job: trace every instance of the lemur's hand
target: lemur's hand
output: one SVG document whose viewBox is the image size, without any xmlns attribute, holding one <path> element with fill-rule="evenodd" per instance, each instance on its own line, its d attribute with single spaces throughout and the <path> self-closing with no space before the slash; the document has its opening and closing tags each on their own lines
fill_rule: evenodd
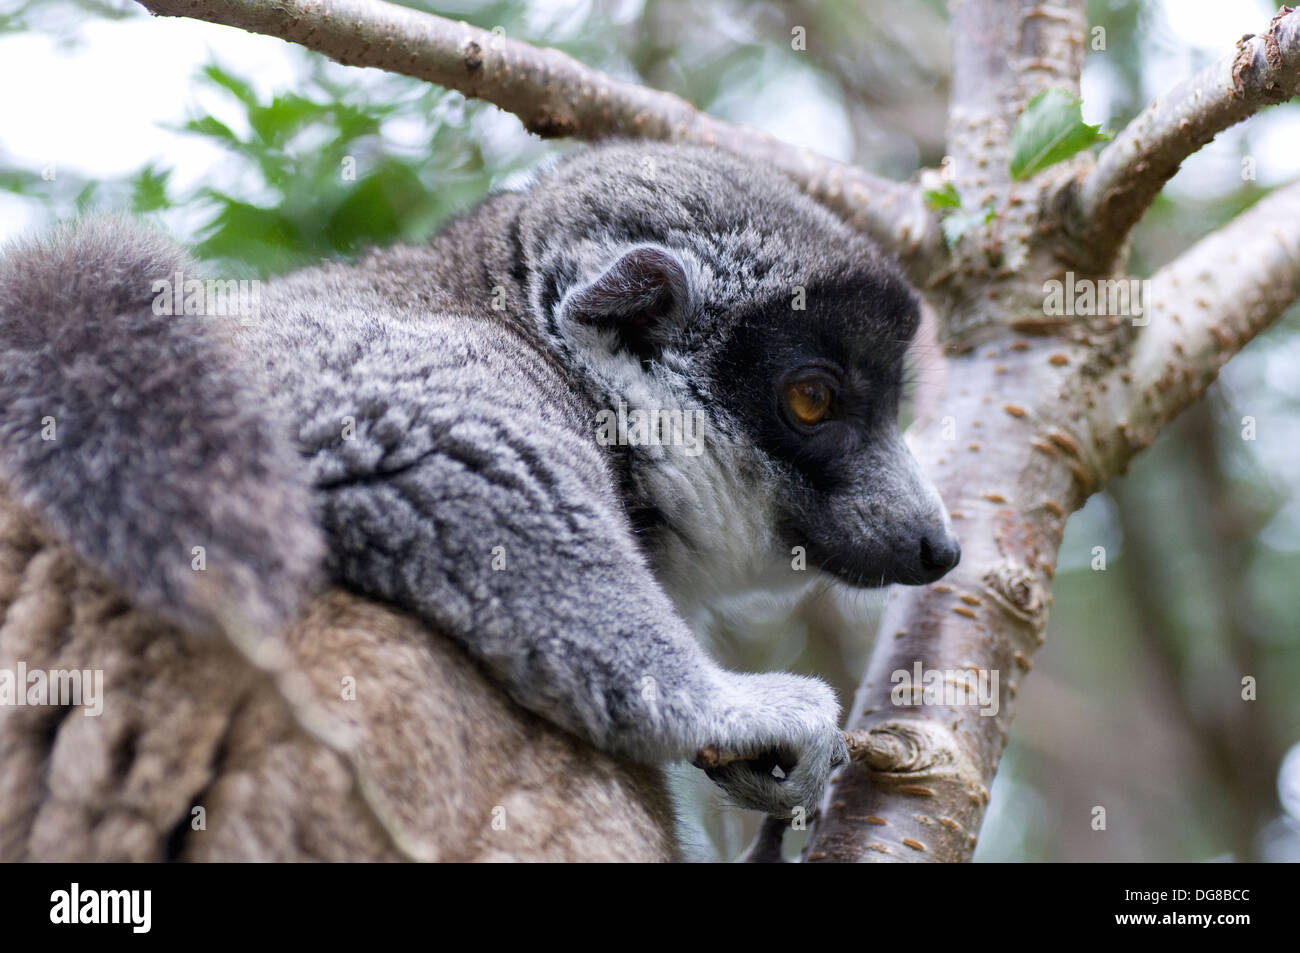
<svg viewBox="0 0 1300 953">
<path fill-rule="evenodd" d="M 848 760 L 848 750 L 839 726 L 839 707 L 831 688 L 815 679 L 781 673 L 750 675 L 726 673 L 728 680 L 717 702 L 716 738 L 701 748 L 693 761 L 739 805 L 780 817 L 791 817 L 799 807 L 809 817 L 817 810 L 832 769 Z"/>
</svg>

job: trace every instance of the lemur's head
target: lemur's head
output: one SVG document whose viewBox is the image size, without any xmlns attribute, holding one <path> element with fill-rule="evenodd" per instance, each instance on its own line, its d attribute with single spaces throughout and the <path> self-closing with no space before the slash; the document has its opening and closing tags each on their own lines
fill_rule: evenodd
<svg viewBox="0 0 1300 953">
<path fill-rule="evenodd" d="M 960 554 L 944 505 L 901 439 L 898 422 L 905 353 L 918 325 L 918 303 L 911 289 L 868 239 L 860 236 L 774 171 L 716 150 L 629 143 L 584 151 L 543 175 L 530 191 L 521 226 L 532 309 L 549 337 L 588 384 L 599 411 L 592 430 L 616 449 L 624 466 L 633 515 L 642 522 L 652 554 L 679 572 L 685 554 L 689 573 L 716 572 L 718 560 L 797 569 L 801 546 L 808 561 L 857 586 L 930 583 L 957 565 Z"/>
</svg>

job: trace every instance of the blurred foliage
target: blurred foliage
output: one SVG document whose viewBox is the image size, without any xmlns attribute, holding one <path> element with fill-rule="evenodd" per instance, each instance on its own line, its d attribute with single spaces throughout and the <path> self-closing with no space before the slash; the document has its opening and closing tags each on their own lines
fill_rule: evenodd
<svg viewBox="0 0 1300 953">
<path fill-rule="evenodd" d="M 241 135 L 210 114 L 188 121 L 183 128 L 224 148 L 243 171 L 237 188 L 203 187 L 174 201 L 211 207 L 212 215 L 199 229 L 195 251 L 204 258 L 243 263 L 266 275 L 335 255 L 352 255 L 369 246 L 425 238 L 444 217 L 469 204 L 491 185 L 491 173 L 474 138 L 466 135 L 462 96 L 416 85 L 393 99 L 359 94 L 330 80 L 318 68 L 300 90 L 279 94 L 263 103 L 245 81 L 212 63 L 203 69 L 199 82 L 222 90 L 242 108 L 248 131 Z M 400 117 L 418 117 L 427 127 L 421 135 L 422 148 L 404 156 L 386 148 L 382 135 L 384 124 Z M 133 204 L 140 212 L 168 205 L 160 179 L 147 168 L 134 183 Z"/>
<path fill-rule="evenodd" d="M 1300 738 L 1300 625 L 1300 497 L 1295 478 L 1300 432 L 1300 321 L 1293 313 L 1230 363 L 1212 392 L 1134 463 L 1131 474 L 1071 518 L 1061 556 L 1047 641 L 1024 687 L 976 858 L 990 860 L 1300 858 L 1300 820 L 1283 818 L 1274 780 L 1282 753 Z M 269 275 L 326 257 L 352 257 L 368 246 L 424 239 L 444 220 L 569 143 L 541 143 L 496 109 L 403 77 L 337 66 L 291 46 L 275 50 L 297 63 L 294 81 L 270 86 L 221 52 L 258 41 L 226 30 L 215 55 L 191 75 L 158 74 L 157 83 L 189 84 L 192 114 L 170 126 L 180 142 L 207 144 L 214 159 L 202 170 L 142 152 L 135 170 L 119 177 L 96 175 L 69 158 L 57 170 L 10 159 L 0 99 L 0 190 L 37 226 L 92 208 L 120 208 L 161 222 L 217 267 Z M 950 71 L 944 0 L 586 0 L 406 3 L 561 50 L 620 77 L 670 91 L 721 117 L 760 125 L 778 136 L 899 179 L 942 161 Z M 1131 268 L 1146 276 L 1295 172 L 1295 159 L 1268 146 L 1267 131 L 1297 124 L 1297 106 L 1288 104 L 1224 134 L 1174 180 L 1134 235 Z M 821 672 L 849 698 L 870 646 L 878 596 L 822 592 L 805 606 L 793 629 L 764 597 L 721 609 L 708 621 L 718 651 L 730 665 Z M 1157 0 L 1088 0 L 1089 24 L 1104 28 L 1105 49 L 1089 49 L 1085 63 L 1085 116 L 1118 131 L 1148 100 L 1236 42 L 1226 35 L 1217 49 L 1184 49 Z M 130 0 L 0 0 L 0 45 L 17 36 L 47 36 L 59 51 L 83 45 L 86 24 L 115 21 L 115 28 L 162 29 Z M 713 788 L 688 768 L 679 782 L 697 808 L 701 850 L 732 857 L 752 833 L 753 818 L 720 809 Z M 1240 701 L 1240 679 L 1248 673 L 1259 678 L 1259 701 Z M 1108 808 L 1109 831 L 1090 830 L 1094 805 Z M 62 122 L 75 121 L 77 102 L 51 104 Z M 979 214 L 935 193 L 949 214 Z M 1258 439 L 1242 440 L 1242 418 L 1257 422 Z M 1242 176 L 1243 158 L 1259 165 L 1259 180 Z M 1108 554 L 1104 572 L 1092 566 L 1098 545 Z M 791 41 L 802 27 L 806 50 Z"/>
</svg>

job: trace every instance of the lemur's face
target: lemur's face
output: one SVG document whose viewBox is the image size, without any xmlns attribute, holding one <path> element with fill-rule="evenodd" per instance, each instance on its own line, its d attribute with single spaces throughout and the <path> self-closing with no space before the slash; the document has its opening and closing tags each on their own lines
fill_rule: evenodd
<svg viewBox="0 0 1300 953">
<path fill-rule="evenodd" d="M 929 583 L 956 566 L 961 552 L 940 498 L 903 443 L 898 424 L 905 354 L 918 325 L 916 298 L 892 269 L 845 254 L 828 277 L 799 286 L 799 308 L 783 289 L 747 297 L 719 291 L 691 251 L 647 244 L 624 247 L 594 280 L 572 287 L 559 309 L 562 334 L 605 403 L 625 405 L 630 416 L 658 407 L 707 416 L 712 430 L 681 447 L 634 439 L 623 450 L 639 505 L 653 511 L 663 526 L 700 556 L 757 562 L 762 553 L 738 554 L 718 537 L 744 536 L 750 545 L 788 554 L 803 546 L 809 562 L 856 586 Z M 776 538 L 762 541 L 755 522 L 771 526 Z M 608 428 L 624 425 L 608 410 Z"/>
<path fill-rule="evenodd" d="M 743 425 L 781 486 L 775 498 L 780 532 L 789 547 L 804 546 L 810 561 L 854 585 L 923 584 L 940 578 L 957 564 L 961 552 L 942 502 L 901 439 L 898 422 L 906 352 L 916 330 L 918 314 L 914 298 L 900 280 L 887 274 L 849 277 L 805 289 L 805 310 L 792 310 L 790 300 L 782 297 L 739 317 L 711 364 L 716 393 Z"/>
<path fill-rule="evenodd" d="M 619 453 L 630 483 L 630 508 L 646 512 L 662 538 L 678 539 L 692 569 L 712 573 L 723 563 L 789 566 L 793 547 L 803 547 L 810 562 L 859 587 L 931 582 L 955 566 L 961 554 L 942 502 L 901 440 L 898 424 L 904 357 L 918 322 L 917 301 L 900 275 L 871 244 L 769 169 L 711 150 L 686 151 L 636 143 L 576 160 L 548 180 L 530 208 L 531 302 L 547 334 L 569 355 L 602 404 L 646 409 L 653 404 L 707 415 L 710 434 L 693 448 L 626 446 Z"/>
</svg>

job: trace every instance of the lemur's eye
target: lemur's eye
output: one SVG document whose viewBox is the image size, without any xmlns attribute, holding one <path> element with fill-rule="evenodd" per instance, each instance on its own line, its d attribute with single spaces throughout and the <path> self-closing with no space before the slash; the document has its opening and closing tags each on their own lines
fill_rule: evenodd
<svg viewBox="0 0 1300 953">
<path fill-rule="evenodd" d="M 824 419 L 830 408 L 832 401 L 832 390 L 828 383 L 820 378 L 804 378 L 790 382 L 786 387 L 785 393 L 787 404 L 795 419 L 806 425 L 814 425 Z"/>
</svg>

